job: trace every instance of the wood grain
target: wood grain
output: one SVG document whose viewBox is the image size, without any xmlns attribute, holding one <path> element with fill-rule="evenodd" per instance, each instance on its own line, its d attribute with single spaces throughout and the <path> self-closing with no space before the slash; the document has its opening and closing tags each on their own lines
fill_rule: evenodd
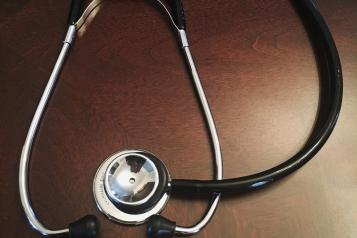
<svg viewBox="0 0 357 238">
<path fill-rule="evenodd" d="M 212 177 L 212 156 L 202 116 L 181 56 L 166 19 L 147 1 L 106 1 L 78 38 L 64 68 L 38 134 L 31 161 L 30 190 L 34 207 L 39 217 L 50 227 L 62 227 L 85 214 L 92 213 L 99 217 L 102 225 L 100 237 L 144 237 L 144 226 L 132 227 L 118 225 L 109 221 L 96 209 L 92 194 L 92 180 L 98 166 L 111 153 L 128 148 L 143 148 L 155 153 L 165 162 L 173 178 L 189 178 L 206 179 Z M 224 160 L 224 174 L 226 178 L 245 175 L 267 168 L 287 159 L 304 143 L 312 127 L 318 104 L 319 79 L 313 53 L 306 32 L 290 1 L 247 0 L 215 1 L 184 1 L 192 50 L 216 121 L 222 145 Z M 291 176 L 265 190 L 239 197 L 224 198 L 208 227 L 194 237 L 291 237 L 328 237 L 357 237 L 357 165 L 356 161 L 357 147 L 357 80 L 357 3 L 353 0 L 318 0 L 322 12 L 336 40 L 343 66 L 345 92 L 341 117 L 331 138 L 315 159 Z M 0 222 L 1 226 L 0 237 L 38 237 L 28 226 L 20 205 L 17 182 L 20 152 L 33 114 L 60 48 L 65 32 L 69 1 L 22 0 L 18 1 L 2 0 L 0 4 L 0 166 Z M 192 224 L 201 216 L 207 204 L 207 198 L 171 198 L 164 214 L 182 225 Z"/>
</svg>

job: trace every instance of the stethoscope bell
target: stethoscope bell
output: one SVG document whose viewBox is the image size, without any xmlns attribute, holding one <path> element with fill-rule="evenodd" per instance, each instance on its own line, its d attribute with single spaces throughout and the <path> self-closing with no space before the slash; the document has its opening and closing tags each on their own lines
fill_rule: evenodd
<svg viewBox="0 0 357 238">
<path fill-rule="evenodd" d="M 94 195 L 96 203 L 100 211 L 106 215 L 110 219 L 120 223 L 137 225 L 145 222 L 153 215 L 160 213 L 165 206 L 169 197 L 170 187 L 169 185 L 170 177 L 165 166 L 162 161 L 152 154 L 148 152 L 140 150 L 128 150 L 113 154 L 102 163 L 98 169 L 94 181 Z"/>
</svg>

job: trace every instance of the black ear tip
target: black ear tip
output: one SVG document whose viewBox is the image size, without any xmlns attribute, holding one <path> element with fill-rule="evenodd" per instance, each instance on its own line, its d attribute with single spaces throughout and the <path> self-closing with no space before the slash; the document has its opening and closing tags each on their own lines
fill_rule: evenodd
<svg viewBox="0 0 357 238">
<path fill-rule="evenodd" d="M 99 231 L 99 223 L 97 219 L 94 215 L 87 215 L 82 218 L 74 222 L 69 225 L 69 238 L 95 238 L 97 235 Z"/>
<path fill-rule="evenodd" d="M 169 238 L 173 237 L 175 231 L 176 223 L 165 218 L 159 215 L 152 215 L 148 221 L 146 233 L 149 238 Z"/>
</svg>

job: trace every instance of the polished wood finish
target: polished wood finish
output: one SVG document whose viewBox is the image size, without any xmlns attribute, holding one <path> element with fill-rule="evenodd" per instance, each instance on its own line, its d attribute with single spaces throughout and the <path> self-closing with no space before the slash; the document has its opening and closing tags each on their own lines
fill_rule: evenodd
<svg viewBox="0 0 357 238">
<path fill-rule="evenodd" d="M 212 177 L 212 156 L 209 142 L 198 103 L 172 32 L 165 18 L 147 1 L 106 1 L 92 20 L 82 30 L 66 63 L 36 139 L 31 161 L 30 190 L 34 207 L 40 219 L 50 227 L 59 228 L 88 213 L 98 215 L 102 226 L 100 237 L 144 237 L 145 226 L 133 227 L 118 225 L 107 220 L 96 208 L 92 194 L 92 183 L 97 167 L 111 153 L 128 148 L 143 148 L 157 154 L 166 164 L 174 178 L 208 179 Z M 224 178 L 242 176 L 265 169 L 285 160 L 302 146 L 312 127 L 318 104 L 319 79 L 313 52 L 304 28 L 290 1 L 224 0 L 208 1 L 184 1 L 192 50 L 217 124 L 224 157 Z M 335 38 L 341 57 L 344 76 L 344 99 L 342 113 L 336 128 L 326 145 L 313 160 L 296 173 L 264 190 L 243 196 L 223 198 L 211 223 L 195 237 L 297 237 L 352 237 L 357 237 L 357 106 L 357 10 L 357 2 L 353 0 L 319 0 L 320 8 Z M 0 4 L 0 102 L 1 106 L 0 125 L 0 200 L 0 237 L 39 237 L 28 226 L 20 205 L 17 182 L 20 152 L 32 117 L 64 38 L 69 1 L 22 0 L 18 1 L 2 0 Z M 184 226 L 196 222 L 206 208 L 208 198 L 174 197 L 170 201 L 163 214 Z"/>
</svg>

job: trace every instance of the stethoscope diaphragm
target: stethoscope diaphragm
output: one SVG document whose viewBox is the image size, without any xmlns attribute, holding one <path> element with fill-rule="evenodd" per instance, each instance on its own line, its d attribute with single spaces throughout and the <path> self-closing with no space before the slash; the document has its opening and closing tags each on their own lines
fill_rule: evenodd
<svg viewBox="0 0 357 238">
<path fill-rule="evenodd" d="M 154 155 L 148 152 L 141 150 L 126 150 L 113 154 L 100 165 L 95 176 L 93 186 L 94 196 L 98 209 L 110 219 L 120 223 L 137 225 L 146 222 L 150 216 L 160 213 L 167 203 L 170 193 L 170 176 L 163 162 Z"/>
</svg>

